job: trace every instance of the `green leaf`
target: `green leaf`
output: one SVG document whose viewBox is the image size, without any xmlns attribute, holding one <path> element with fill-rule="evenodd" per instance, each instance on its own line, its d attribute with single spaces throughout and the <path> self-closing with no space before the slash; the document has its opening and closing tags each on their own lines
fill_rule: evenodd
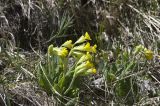
<svg viewBox="0 0 160 106">
<path fill-rule="evenodd" d="M 73 99 L 69 100 L 65 106 L 76 106 L 77 105 L 78 97 L 74 98 L 71 98 Z"/>
<path fill-rule="evenodd" d="M 107 76 L 107 80 L 108 82 L 112 82 L 116 80 L 116 76 L 112 73 L 108 73 Z"/>
<path fill-rule="evenodd" d="M 132 104 L 138 99 L 137 95 L 138 87 L 135 81 L 132 81 L 136 79 L 128 78 L 127 79 L 121 80 L 118 82 L 117 83 L 115 87 L 116 87 L 115 91 L 118 98 L 126 104 L 130 105 L 134 105 Z"/>
<path fill-rule="evenodd" d="M 127 66 L 126 67 L 122 72 L 120 76 L 122 78 L 126 75 L 130 73 L 130 70 L 133 70 L 136 64 L 134 61 L 132 61 L 128 64 L 126 63 Z"/>
<path fill-rule="evenodd" d="M 59 80 L 58 84 L 60 88 L 63 88 L 65 81 L 65 76 L 63 75 Z"/>
<path fill-rule="evenodd" d="M 56 91 L 60 94 L 62 94 L 62 90 L 58 84 L 54 84 L 54 86 L 53 86 Z"/>
</svg>

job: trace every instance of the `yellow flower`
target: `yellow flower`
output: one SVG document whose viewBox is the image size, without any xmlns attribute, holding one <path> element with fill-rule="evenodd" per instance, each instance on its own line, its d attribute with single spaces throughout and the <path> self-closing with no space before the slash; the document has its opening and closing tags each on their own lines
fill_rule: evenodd
<svg viewBox="0 0 160 106">
<path fill-rule="evenodd" d="M 84 54 L 84 53 L 80 51 L 76 51 L 72 52 L 71 50 L 70 55 L 71 55 L 78 59 L 82 57 Z"/>
<path fill-rule="evenodd" d="M 85 39 L 87 40 L 91 40 L 90 36 L 87 31 L 85 34 Z"/>
<path fill-rule="evenodd" d="M 87 42 L 86 45 L 83 44 L 79 46 L 75 46 L 72 50 L 72 52 L 76 50 L 81 51 L 89 52 L 96 53 L 96 51 L 97 45 L 95 45 L 91 47 L 89 42 Z"/>
<path fill-rule="evenodd" d="M 75 43 L 75 44 L 82 43 L 86 41 L 84 36 L 82 35 Z"/>
<path fill-rule="evenodd" d="M 66 57 L 68 55 L 68 51 L 67 48 L 63 47 L 59 48 L 55 47 L 54 49 L 53 47 L 53 52 L 55 52 L 55 54 L 62 57 Z"/>
<path fill-rule="evenodd" d="M 91 60 L 92 58 L 92 57 L 88 51 L 86 54 L 81 57 L 77 63 L 78 64 L 79 64 L 88 60 Z"/>
<path fill-rule="evenodd" d="M 94 64 L 89 61 L 85 62 L 84 62 L 75 68 L 75 70 L 79 72 L 79 70 L 86 70 L 92 68 L 93 68 L 94 65 L 92 65 Z"/>
<path fill-rule="evenodd" d="M 96 72 L 97 72 L 95 68 L 91 68 L 89 69 L 85 70 L 87 69 L 81 69 L 76 73 L 77 77 L 78 75 L 81 76 L 85 76 L 91 74 L 96 74 Z"/>
<path fill-rule="evenodd" d="M 91 73 L 95 74 L 96 73 L 96 69 L 94 67 L 93 63 L 90 62 L 90 61 L 87 61 L 83 62 L 75 68 L 75 74 L 76 76 L 81 75 L 85 76 L 83 75 L 93 74 Z"/>
<path fill-rule="evenodd" d="M 50 45 L 48 48 L 48 55 L 50 56 L 54 54 L 53 49 L 53 45 Z"/>
<path fill-rule="evenodd" d="M 96 69 L 92 69 L 92 73 L 95 74 L 96 74 L 97 70 Z"/>
<path fill-rule="evenodd" d="M 153 59 L 153 52 L 151 50 L 147 49 L 145 49 L 144 52 L 144 54 L 147 60 L 149 60 Z"/>
<path fill-rule="evenodd" d="M 96 53 L 96 51 L 97 45 L 95 43 L 95 45 L 91 47 L 90 44 L 91 43 L 87 43 L 84 48 L 84 51 L 95 53 Z"/>
<path fill-rule="evenodd" d="M 75 43 L 75 44 L 82 43 L 88 40 L 91 40 L 90 35 L 89 36 L 88 32 L 86 32 L 84 37 L 83 34 Z"/>
<path fill-rule="evenodd" d="M 59 56 L 66 57 L 68 54 L 68 50 L 65 48 L 61 48 L 61 49 L 58 53 Z"/>
<path fill-rule="evenodd" d="M 97 70 L 94 68 L 92 68 L 86 71 L 88 72 L 86 73 L 90 74 L 91 73 L 96 74 Z"/>
<path fill-rule="evenodd" d="M 65 48 L 71 49 L 73 47 L 72 40 L 70 40 L 66 41 L 63 45 L 62 43 L 62 47 L 67 47 Z"/>
<path fill-rule="evenodd" d="M 96 45 L 92 47 L 91 47 L 89 42 L 87 42 L 86 45 L 83 44 L 79 46 L 75 46 L 72 50 L 72 51 L 76 50 L 80 51 L 91 52 L 95 53 L 96 51 Z"/>
<path fill-rule="evenodd" d="M 88 41 L 87 43 L 84 47 L 84 51 L 87 51 L 91 49 L 90 43 Z"/>
<path fill-rule="evenodd" d="M 87 61 L 86 64 L 86 66 L 84 67 L 88 68 L 93 67 L 93 64 L 89 61 Z"/>
<path fill-rule="evenodd" d="M 96 51 L 97 45 L 95 44 L 92 48 L 92 52 L 95 53 L 96 53 Z"/>
</svg>

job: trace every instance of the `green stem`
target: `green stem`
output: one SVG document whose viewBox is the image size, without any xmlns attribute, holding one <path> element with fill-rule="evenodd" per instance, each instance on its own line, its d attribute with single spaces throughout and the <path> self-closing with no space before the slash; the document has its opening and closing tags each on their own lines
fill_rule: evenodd
<svg viewBox="0 0 160 106">
<path fill-rule="evenodd" d="M 68 88 L 64 93 L 66 95 L 72 87 L 74 82 L 76 78 L 76 75 L 74 74 L 71 82 Z"/>
</svg>

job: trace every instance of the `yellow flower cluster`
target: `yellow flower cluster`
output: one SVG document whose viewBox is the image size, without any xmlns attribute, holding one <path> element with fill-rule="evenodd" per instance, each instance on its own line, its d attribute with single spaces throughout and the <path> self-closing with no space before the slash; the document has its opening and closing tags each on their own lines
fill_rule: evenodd
<svg viewBox="0 0 160 106">
<path fill-rule="evenodd" d="M 53 54 L 57 55 L 61 57 L 66 57 L 68 55 L 68 51 L 67 48 L 62 47 L 58 48 L 59 47 L 54 47 L 52 50 Z"/>
<path fill-rule="evenodd" d="M 89 42 L 88 42 L 85 44 L 83 44 L 79 46 L 75 46 L 73 49 L 73 51 L 82 51 L 89 52 L 96 53 L 96 51 L 97 45 L 92 46 L 91 47 Z"/>
<path fill-rule="evenodd" d="M 91 46 L 89 42 L 86 42 L 90 40 L 91 40 L 90 36 L 87 31 L 84 36 L 83 34 L 76 42 L 75 42 L 73 47 L 70 52 L 70 55 L 72 55 L 77 58 L 79 59 L 80 58 L 87 52 L 93 53 L 97 53 L 96 52 L 97 45 L 95 45 Z"/>
<path fill-rule="evenodd" d="M 96 72 L 96 70 L 93 64 L 94 63 L 91 63 L 92 56 L 88 53 L 90 52 L 87 52 L 87 54 L 82 56 L 77 63 L 77 67 L 75 69 L 75 74 L 78 75 L 87 75 L 92 73 L 93 74 L 97 73 Z"/>
<path fill-rule="evenodd" d="M 71 50 L 70 54 L 77 57 L 80 60 L 77 63 L 77 67 L 75 69 L 76 75 L 87 75 L 91 73 L 95 74 L 96 72 L 96 70 L 92 62 L 91 63 L 92 57 L 90 53 L 96 53 L 96 51 L 97 45 L 95 45 L 91 46 L 89 42 L 86 42 L 90 40 L 91 40 L 90 35 L 86 32 L 84 36 L 83 35 L 74 43 L 74 47 Z M 77 44 L 81 44 L 77 46 L 76 46 Z"/>
<path fill-rule="evenodd" d="M 90 53 L 88 51 L 86 54 L 81 57 L 77 63 L 78 64 L 79 64 L 88 60 L 91 61 L 92 59 L 92 57 Z"/>
<path fill-rule="evenodd" d="M 90 36 L 87 31 L 84 36 L 82 35 L 75 43 L 75 44 L 82 43 L 86 41 L 91 40 Z"/>
<path fill-rule="evenodd" d="M 53 55 L 57 55 L 61 57 L 66 57 L 68 55 L 69 51 L 66 49 L 71 49 L 73 47 L 72 40 L 69 40 L 67 41 L 60 46 L 62 47 L 57 48 L 59 47 L 53 47 L 53 45 L 50 45 L 48 48 L 48 53 L 50 56 Z"/>
<path fill-rule="evenodd" d="M 152 60 L 154 56 L 154 55 L 153 51 L 150 50 L 146 48 L 142 45 L 138 45 L 138 47 L 137 45 L 133 53 L 136 54 L 137 54 L 142 52 L 147 60 Z"/>
<path fill-rule="evenodd" d="M 147 60 L 149 60 L 153 59 L 153 55 L 155 55 L 152 53 L 154 52 L 148 49 L 144 49 L 144 54 Z"/>
<path fill-rule="evenodd" d="M 57 48 L 59 47 L 55 47 L 52 45 L 51 44 L 48 48 L 48 54 L 49 56 L 56 55 L 62 57 L 66 57 L 68 55 L 69 51 L 66 49 L 71 49 L 73 45 L 71 40 L 68 41 L 66 41 L 63 45 L 62 43 L 61 47 Z"/>
<path fill-rule="evenodd" d="M 65 42 L 59 47 L 55 47 L 52 45 L 51 44 L 48 48 L 48 55 L 51 56 L 55 55 L 57 56 L 64 57 L 71 56 L 75 57 L 78 61 L 77 60 L 75 71 L 76 69 L 76 75 L 80 74 L 82 75 L 86 75 L 91 73 L 95 74 L 96 73 L 96 69 L 94 67 L 93 63 L 91 63 L 92 57 L 93 56 L 89 53 L 96 53 L 96 51 L 97 45 L 95 45 L 91 46 L 89 42 L 86 42 L 90 40 L 91 40 L 90 36 L 87 31 L 84 36 L 83 34 L 74 44 L 72 44 L 72 40 L 69 40 Z"/>
</svg>

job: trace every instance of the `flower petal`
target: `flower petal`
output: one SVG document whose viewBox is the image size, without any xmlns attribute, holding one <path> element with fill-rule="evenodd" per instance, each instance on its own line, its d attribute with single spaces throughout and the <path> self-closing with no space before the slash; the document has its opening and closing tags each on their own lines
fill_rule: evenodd
<svg viewBox="0 0 160 106">
<path fill-rule="evenodd" d="M 62 43 L 62 47 L 67 47 L 65 48 L 71 49 L 73 47 L 72 40 L 70 40 L 66 41 L 63 45 Z"/>
<path fill-rule="evenodd" d="M 90 36 L 87 31 L 85 34 L 85 40 L 91 40 Z"/>
<path fill-rule="evenodd" d="M 77 63 L 78 64 L 83 63 L 81 62 L 89 61 L 93 58 L 92 57 L 88 51 L 86 54 L 81 57 Z"/>
<path fill-rule="evenodd" d="M 151 50 L 147 49 L 145 49 L 144 52 L 144 54 L 147 60 L 149 60 L 153 59 L 153 52 Z"/>
</svg>

